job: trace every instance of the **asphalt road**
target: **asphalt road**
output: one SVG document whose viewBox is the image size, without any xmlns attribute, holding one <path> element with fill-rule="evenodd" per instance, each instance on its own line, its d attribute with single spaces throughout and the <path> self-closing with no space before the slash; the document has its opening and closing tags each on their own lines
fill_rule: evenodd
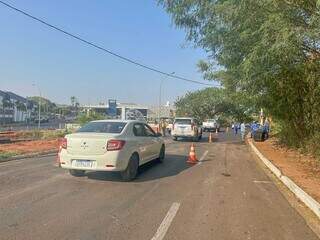
<svg viewBox="0 0 320 240">
<path fill-rule="evenodd" d="M 171 239 L 238 240 L 246 239 L 287 240 L 309 240 L 318 239 L 314 233 L 309 229 L 304 220 L 288 203 L 276 186 L 256 163 L 245 145 L 231 135 L 220 133 L 214 143 L 208 144 L 206 139 L 196 144 L 197 157 L 203 161 L 193 167 L 186 164 L 186 159 L 190 146 L 190 142 L 168 142 L 167 147 L 167 155 L 164 163 L 153 163 L 141 168 L 139 177 L 134 182 L 122 182 L 117 174 L 92 172 L 81 178 L 72 177 L 64 170 L 54 167 L 55 156 L 0 163 L 0 240 L 17 239 L 29 240 L 44 239 L 79 239 L 83 240 L 106 239 L 167 240 Z"/>
</svg>

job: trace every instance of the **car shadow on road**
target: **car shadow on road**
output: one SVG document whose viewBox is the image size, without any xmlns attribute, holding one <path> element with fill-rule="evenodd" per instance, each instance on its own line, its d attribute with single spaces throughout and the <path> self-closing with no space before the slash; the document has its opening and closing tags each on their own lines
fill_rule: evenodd
<svg viewBox="0 0 320 240">
<path fill-rule="evenodd" d="M 174 143 L 183 142 L 197 143 L 202 142 L 206 142 L 208 141 L 206 137 L 202 137 L 199 141 L 194 141 L 193 139 L 187 138 L 178 138 L 178 140 L 176 141 L 174 141 Z"/>
<path fill-rule="evenodd" d="M 187 160 L 185 155 L 167 154 L 162 164 L 155 160 L 145 164 L 139 167 L 139 173 L 137 177 L 133 182 L 145 182 L 177 175 L 193 166 L 187 163 L 186 160 Z M 116 172 L 87 172 L 86 175 L 89 179 L 92 179 L 102 181 L 107 181 L 122 182 L 120 174 Z"/>
</svg>

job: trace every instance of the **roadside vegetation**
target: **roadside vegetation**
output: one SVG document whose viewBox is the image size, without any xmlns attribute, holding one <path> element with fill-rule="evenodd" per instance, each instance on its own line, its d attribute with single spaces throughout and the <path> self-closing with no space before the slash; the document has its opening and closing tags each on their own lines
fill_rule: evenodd
<svg viewBox="0 0 320 240">
<path fill-rule="evenodd" d="M 286 145 L 304 150 L 320 156 L 320 50 L 320 2 L 316 0 L 301 1 L 293 0 L 280 1 L 274 0 L 265 1 L 247 0 L 205 1 L 191 0 L 160 0 L 160 2 L 171 16 L 177 27 L 184 29 L 187 33 L 187 40 L 204 49 L 208 54 L 207 59 L 201 60 L 198 65 L 206 79 L 219 81 L 226 95 L 241 96 L 237 104 L 257 109 L 262 108 L 277 126 L 279 139 Z M 186 96 L 192 98 L 192 93 Z M 246 99 L 242 104 L 241 99 Z M 179 99 L 178 104 L 183 100 Z"/>
<path fill-rule="evenodd" d="M 0 150 L 0 160 L 4 160 L 18 155 L 20 153 L 12 151 L 6 152 L 1 152 Z"/>
<path fill-rule="evenodd" d="M 225 89 L 221 88 L 205 88 L 207 89 L 190 92 L 183 96 L 178 98 L 175 103 L 177 116 L 196 116 L 199 121 L 204 121 L 207 119 L 213 119 L 218 117 L 221 124 L 226 126 L 231 124 L 234 121 L 242 121 L 249 122 L 253 120 L 253 115 L 256 111 L 254 106 L 248 106 L 244 99 L 238 99 L 242 96 L 240 94 L 236 95 L 229 94 Z"/>
<path fill-rule="evenodd" d="M 17 156 L 27 154 L 38 153 L 45 152 L 53 150 L 58 150 L 58 139 L 64 136 L 70 132 L 63 130 L 34 130 L 30 131 L 20 131 L 6 137 L 11 140 L 6 143 L 0 144 L 0 161 Z"/>
<path fill-rule="evenodd" d="M 16 138 L 20 139 L 33 140 L 48 140 L 55 139 L 63 137 L 68 133 L 67 131 L 63 129 L 64 130 L 37 130 L 25 131 L 17 132 Z"/>
<path fill-rule="evenodd" d="M 88 113 L 90 114 L 83 113 L 79 113 L 78 117 L 77 115 L 76 123 L 80 124 L 81 126 L 91 121 L 98 120 L 102 120 L 106 118 L 104 115 L 98 113 L 92 112 Z"/>
</svg>

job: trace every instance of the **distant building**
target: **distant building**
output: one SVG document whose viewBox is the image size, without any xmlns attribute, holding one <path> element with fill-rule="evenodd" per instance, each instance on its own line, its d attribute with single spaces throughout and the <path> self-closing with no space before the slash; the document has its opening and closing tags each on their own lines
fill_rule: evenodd
<svg viewBox="0 0 320 240">
<path fill-rule="evenodd" d="M 159 109 L 159 106 L 153 106 L 149 107 L 148 112 L 148 119 L 152 120 L 156 120 L 160 117 L 161 118 L 174 118 L 175 116 L 176 109 L 175 108 L 172 104 L 171 106 L 167 101 L 166 105 L 161 105 Z"/>
<path fill-rule="evenodd" d="M 32 109 L 31 108 L 29 103 L 30 103 L 27 99 L 16 94 L 12 92 L 6 91 L 1 91 L 0 89 L 0 123 L 4 123 L 21 122 L 25 121 L 30 118 Z"/>
<path fill-rule="evenodd" d="M 148 117 L 148 107 L 140 105 L 133 103 L 118 103 L 117 101 L 116 107 L 117 111 L 116 118 L 121 119 L 126 119 L 135 118 L 135 117 L 147 119 Z M 88 112 L 93 111 L 97 113 L 103 114 L 107 115 L 107 110 L 109 107 L 107 103 L 101 103 L 97 105 L 85 105 L 81 106 L 81 108 L 84 112 Z"/>
</svg>

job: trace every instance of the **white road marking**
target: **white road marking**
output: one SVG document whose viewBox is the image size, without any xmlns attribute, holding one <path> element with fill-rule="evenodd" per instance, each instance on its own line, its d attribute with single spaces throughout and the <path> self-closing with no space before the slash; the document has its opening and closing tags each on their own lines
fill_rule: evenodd
<svg viewBox="0 0 320 240">
<path fill-rule="evenodd" d="M 171 206 L 166 216 L 165 217 L 157 230 L 157 231 L 151 240 L 162 240 L 165 236 L 165 235 L 169 228 L 175 216 L 179 209 L 180 205 L 180 203 L 174 202 Z"/>
<path fill-rule="evenodd" d="M 203 161 L 207 155 L 209 151 L 207 149 L 203 154 L 199 160 L 199 164 L 198 162 L 199 165 L 202 164 Z"/>
<path fill-rule="evenodd" d="M 270 183 L 269 184 L 273 182 L 269 181 L 265 181 L 255 180 L 252 182 L 257 183 L 268 183 L 266 184 Z"/>
</svg>

